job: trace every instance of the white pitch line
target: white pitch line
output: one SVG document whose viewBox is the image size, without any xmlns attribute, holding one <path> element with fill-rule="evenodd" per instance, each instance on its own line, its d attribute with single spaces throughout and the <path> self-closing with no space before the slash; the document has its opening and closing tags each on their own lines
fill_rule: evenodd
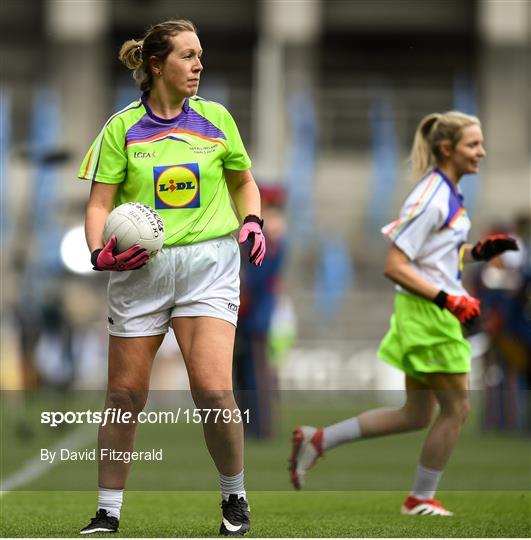
<svg viewBox="0 0 531 540">
<path fill-rule="evenodd" d="M 18 488 L 38 478 L 43 475 L 50 469 L 59 464 L 61 460 L 55 459 L 53 463 L 47 461 L 42 461 L 39 457 L 35 457 L 24 464 L 21 469 L 9 476 L 0 483 L 0 497 L 1 497 Z M 94 437 L 94 433 L 93 429 L 88 429 L 92 426 L 83 426 L 60 440 L 51 450 L 59 452 L 62 448 L 77 449 L 88 442 Z"/>
</svg>

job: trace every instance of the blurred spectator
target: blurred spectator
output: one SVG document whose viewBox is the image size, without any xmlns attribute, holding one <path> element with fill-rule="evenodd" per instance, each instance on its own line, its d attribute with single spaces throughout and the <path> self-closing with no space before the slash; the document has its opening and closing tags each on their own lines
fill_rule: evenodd
<svg viewBox="0 0 531 540">
<path fill-rule="evenodd" d="M 59 298 L 50 298 L 42 307 L 42 314 L 41 331 L 36 344 L 35 353 L 36 366 L 41 384 L 48 388 L 60 390 L 67 390 L 74 380 L 75 373 L 73 343 L 73 329 L 65 314 L 63 305 Z"/>
<path fill-rule="evenodd" d="M 530 216 L 522 215 L 516 218 L 513 230 L 507 231 L 499 226 L 493 227 L 493 232 L 508 232 L 517 239 L 520 250 L 505 253 L 493 260 L 482 268 L 478 277 L 480 299 L 482 304 L 483 326 L 490 340 L 490 347 L 485 357 L 486 408 L 485 425 L 489 428 L 531 433 L 531 415 L 529 393 L 531 386 L 531 267 L 529 259 L 530 247 Z"/>
<path fill-rule="evenodd" d="M 20 354 L 21 384 L 21 392 L 16 393 L 17 411 L 15 434 L 20 440 L 29 439 L 35 435 L 35 427 L 32 423 L 28 410 L 39 390 L 48 389 L 65 391 L 69 389 L 74 380 L 74 355 L 72 326 L 65 315 L 62 303 L 58 293 L 54 293 L 41 303 L 37 302 L 30 307 L 24 305 L 22 301 L 18 302 L 13 308 L 13 313 L 17 322 L 18 338 Z"/>
<path fill-rule="evenodd" d="M 280 186 L 261 186 L 262 214 L 265 223 L 264 232 L 267 240 L 268 252 L 261 267 L 243 264 L 240 276 L 241 281 L 240 306 L 235 345 L 234 367 L 235 385 L 238 403 L 242 411 L 249 409 L 249 423 L 245 425 L 247 434 L 257 438 L 270 438 L 273 434 L 277 409 L 276 402 L 277 378 L 268 345 L 272 319 L 277 302 L 281 283 L 280 279 L 285 257 L 285 244 L 284 239 L 285 223 L 284 216 L 285 192 Z"/>
<path fill-rule="evenodd" d="M 38 339 L 39 331 L 39 319 L 34 310 L 29 309 L 20 302 L 13 306 L 13 314 L 17 324 L 16 328 L 18 332 L 17 338 L 20 352 L 21 386 L 23 390 L 29 391 L 37 389 L 39 382 L 38 373 L 35 364 L 35 347 Z"/>
</svg>

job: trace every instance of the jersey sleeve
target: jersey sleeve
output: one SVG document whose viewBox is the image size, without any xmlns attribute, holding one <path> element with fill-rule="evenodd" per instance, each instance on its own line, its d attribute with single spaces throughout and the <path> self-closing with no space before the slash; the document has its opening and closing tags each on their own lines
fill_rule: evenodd
<svg viewBox="0 0 531 540">
<path fill-rule="evenodd" d="M 391 223 L 385 226 L 381 230 L 382 234 L 390 240 L 412 260 L 416 259 L 422 247 L 428 240 L 430 236 L 435 233 L 444 224 L 445 218 L 444 213 L 439 205 L 433 204 L 427 206 L 421 210 L 412 212 L 408 205 L 404 206 L 398 219 Z"/>
<path fill-rule="evenodd" d="M 223 161 L 224 168 L 241 171 L 249 170 L 251 167 L 251 161 L 247 153 L 241 138 L 239 131 L 233 118 L 227 110 L 225 110 L 224 127 L 224 131 L 226 135 L 228 143 L 228 149 Z"/>
<path fill-rule="evenodd" d="M 92 144 L 81 165 L 78 175 L 79 179 L 85 179 L 104 183 L 115 184 L 123 182 L 126 174 L 127 160 L 125 148 L 125 136 L 123 124 L 118 119 L 107 123 Z"/>
</svg>

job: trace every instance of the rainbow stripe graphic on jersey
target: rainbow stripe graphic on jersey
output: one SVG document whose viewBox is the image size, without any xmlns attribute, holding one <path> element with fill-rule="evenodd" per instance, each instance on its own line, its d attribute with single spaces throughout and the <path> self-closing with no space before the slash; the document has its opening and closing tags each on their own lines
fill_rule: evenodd
<svg viewBox="0 0 531 540">
<path fill-rule="evenodd" d="M 467 215 L 466 209 L 462 206 L 462 196 L 454 191 L 451 185 L 449 186 L 451 190 L 448 204 L 448 215 L 446 219 L 444 224 L 440 227 L 439 232 L 446 228 L 450 228 L 463 216 Z"/>
<path fill-rule="evenodd" d="M 410 211 L 403 217 L 399 218 L 392 223 L 389 229 L 385 234 L 392 240 L 395 241 L 407 228 L 427 207 L 441 186 L 444 182 L 442 178 L 438 175 L 436 171 L 433 171 L 424 189 L 415 203 L 411 205 Z"/>
<path fill-rule="evenodd" d="M 461 216 L 466 215 L 466 209 L 463 207 L 461 207 L 455 214 L 448 224 L 448 227 L 451 227 Z"/>
</svg>

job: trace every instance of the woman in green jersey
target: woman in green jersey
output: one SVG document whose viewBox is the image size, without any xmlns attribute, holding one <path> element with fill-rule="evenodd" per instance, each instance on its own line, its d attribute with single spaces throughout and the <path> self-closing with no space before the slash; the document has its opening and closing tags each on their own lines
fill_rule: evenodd
<svg viewBox="0 0 531 540">
<path fill-rule="evenodd" d="M 86 217 L 86 235 L 95 270 L 109 271 L 109 328 L 108 383 L 105 407 L 128 411 L 137 419 L 146 402 L 153 359 L 167 331 L 171 326 L 183 355 L 195 404 L 202 416 L 206 445 L 219 472 L 223 512 L 220 533 L 226 535 L 245 534 L 250 526 L 243 474 L 243 419 L 232 393 L 232 358 L 239 299 L 239 248 L 231 234 L 240 227 L 239 242 L 251 241 L 250 262 L 260 266 L 265 254 L 259 192 L 249 168 L 251 164 L 232 116 L 222 105 L 196 96 L 202 70 L 202 48 L 194 25 L 188 20 L 162 22 L 148 29 L 143 39 L 124 42 L 119 59 L 131 70 L 143 95 L 110 118 L 94 142 L 80 168 L 79 176 L 92 182 Z M 124 452 L 133 450 L 136 423 L 108 423 L 99 430 L 99 495 L 97 513 L 82 534 L 117 531 L 129 463 L 106 459 L 109 449 Z M 116 254 L 116 238 L 103 245 L 102 234 L 105 221 L 113 206 L 132 201 L 144 203 L 158 211 L 165 225 L 165 247 L 152 259 L 136 245 L 125 253 Z M 205 414 L 214 410 L 224 411 L 221 415 Z"/>
</svg>

